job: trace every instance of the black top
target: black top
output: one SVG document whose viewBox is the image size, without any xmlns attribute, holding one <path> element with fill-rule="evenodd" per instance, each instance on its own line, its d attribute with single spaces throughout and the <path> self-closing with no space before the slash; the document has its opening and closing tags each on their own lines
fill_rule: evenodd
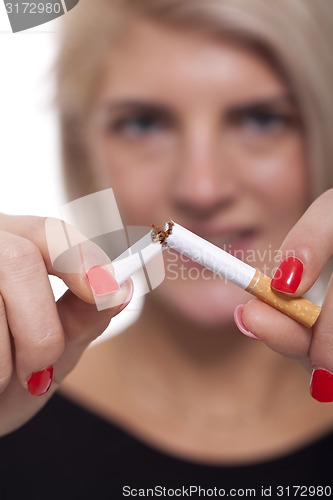
<svg viewBox="0 0 333 500">
<path fill-rule="evenodd" d="M 0 500 L 88 500 L 133 498 L 136 493 L 136 498 L 208 498 L 235 497 L 278 498 L 299 497 L 326 498 L 333 495 L 333 432 L 317 441 L 286 456 L 249 465 L 231 466 L 214 466 L 183 460 L 150 447 L 120 428 L 96 416 L 59 395 L 55 395 L 41 412 L 22 428 L 0 439 Z M 262 487 L 273 489 L 265 491 L 267 495 L 262 494 Z M 319 487 L 316 492 L 311 486 Z"/>
</svg>

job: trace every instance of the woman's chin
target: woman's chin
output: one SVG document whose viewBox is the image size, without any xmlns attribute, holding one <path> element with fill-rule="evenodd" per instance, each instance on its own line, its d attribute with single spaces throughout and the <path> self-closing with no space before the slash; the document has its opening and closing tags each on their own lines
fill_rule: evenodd
<svg viewBox="0 0 333 500">
<path fill-rule="evenodd" d="M 249 294 L 232 284 L 227 284 L 220 279 L 212 280 L 204 280 L 200 279 L 194 282 L 182 281 L 171 281 L 167 279 L 163 283 L 155 292 L 159 300 L 164 302 L 176 313 L 182 316 L 189 321 L 206 327 L 230 324 L 233 320 L 233 313 L 236 306 L 249 301 Z"/>
</svg>

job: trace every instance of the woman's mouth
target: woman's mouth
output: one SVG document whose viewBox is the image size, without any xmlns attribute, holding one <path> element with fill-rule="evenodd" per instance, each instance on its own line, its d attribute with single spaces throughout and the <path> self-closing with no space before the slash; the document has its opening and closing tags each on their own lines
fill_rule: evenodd
<svg viewBox="0 0 333 500">
<path fill-rule="evenodd" d="M 252 229 L 246 229 L 229 234 L 223 235 L 220 242 L 213 243 L 215 244 L 225 251 L 235 256 L 241 260 L 246 261 L 249 253 L 253 254 L 257 247 L 257 241 L 259 234 L 258 230 L 250 228 Z"/>
</svg>

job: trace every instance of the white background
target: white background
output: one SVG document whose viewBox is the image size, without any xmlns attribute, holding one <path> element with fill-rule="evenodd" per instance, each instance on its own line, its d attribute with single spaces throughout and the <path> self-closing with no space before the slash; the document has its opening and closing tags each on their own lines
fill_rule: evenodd
<svg viewBox="0 0 333 500">
<path fill-rule="evenodd" d="M 2 0 L 0 6 L 0 171 L 0 212 L 14 214 L 28 214 L 60 217 L 60 206 L 65 202 L 61 181 L 61 169 L 58 142 L 58 133 L 55 109 L 52 104 L 53 91 L 52 68 L 56 52 L 59 20 L 52 21 L 36 28 L 13 34 Z M 128 307 L 113 321 L 108 332 L 116 333 L 138 316 L 138 303 Z M 55 278 L 50 278 L 56 298 L 60 296 L 66 288 Z"/>
</svg>

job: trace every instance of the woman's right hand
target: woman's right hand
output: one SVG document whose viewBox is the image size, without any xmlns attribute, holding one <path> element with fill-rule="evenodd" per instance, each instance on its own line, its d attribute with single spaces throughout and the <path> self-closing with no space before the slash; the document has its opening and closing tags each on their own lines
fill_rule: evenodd
<svg viewBox="0 0 333 500">
<path fill-rule="evenodd" d="M 46 239 L 45 225 L 47 220 L 53 222 L 55 227 L 65 226 L 61 221 L 36 217 L 0 215 L 0 436 L 9 433 L 22 425 L 41 409 L 59 385 L 64 377 L 73 369 L 86 347 L 99 335 L 104 331 L 112 317 L 116 315 L 130 299 L 132 294 L 132 284 L 130 280 L 119 288 L 110 270 L 104 266 L 110 263 L 110 259 L 98 246 L 90 241 L 76 246 L 81 250 L 72 256 L 71 268 L 63 272 L 54 268 L 50 256 L 53 252 L 49 245 L 59 245 L 56 237 Z M 48 273 L 57 276 L 63 280 L 69 288 L 56 304 L 49 280 Z M 96 306 L 96 299 L 110 301 L 99 312 Z"/>
</svg>

